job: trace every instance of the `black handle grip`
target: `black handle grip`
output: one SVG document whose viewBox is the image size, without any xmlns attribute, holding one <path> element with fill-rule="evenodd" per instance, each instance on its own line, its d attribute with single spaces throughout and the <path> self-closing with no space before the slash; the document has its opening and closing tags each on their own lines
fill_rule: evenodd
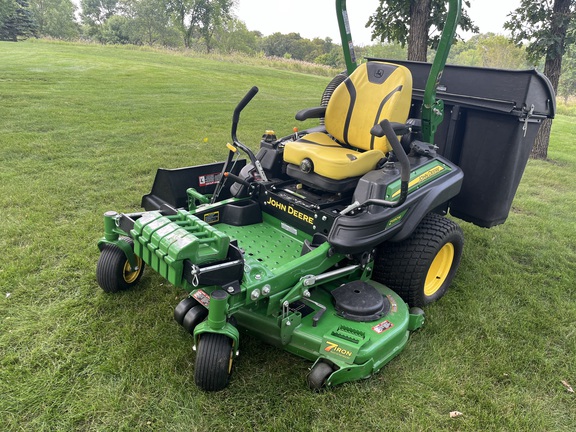
<svg viewBox="0 0 576 432">
<path fill-rule="evenodd" d="M 253 86 L 239 103 L 235 109 L 234 111 L 233 118 L 233 123 L 237 123 L 239 119 L 240 113 L 259 91 L 258 87 L 254 86 Z"/>
<path fill-rule="evenodd" d="M 224 172 L 224 177 L 228 178 L 235 182 L 235 183 L 239 183 L 247 187 L 250 187 L 251 185 L 249 182 L 232 173 L 228 172 Z"/>
<path fill-rule="evenodd" d="M 385 134 L 385 132 L 381 124 L 377 124 L 373 126 L 370 131 L 370 134 L 376 137 L 383 137 Z"/>
<path fill-rule="evenodd" d="M 239 103 L 236 107 L 233 114 L 232 128 L 231 133 L 232 140 L 235 144 L 238 141 L 237 136 L 237 129 L 241 111 L 245 108 L 247 104 L 251 101 L 258 92 L 259 90 L 257 86 L 253 86 Z"/>
</svg>

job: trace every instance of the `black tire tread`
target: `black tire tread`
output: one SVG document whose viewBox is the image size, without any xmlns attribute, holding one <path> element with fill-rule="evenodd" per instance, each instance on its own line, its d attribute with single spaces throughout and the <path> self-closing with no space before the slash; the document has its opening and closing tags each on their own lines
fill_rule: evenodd
<svg viewBox="0 0 576 432">
<path fill-rule="evenodd" d="M 307 380 L 309 388 L 315 391 L 319 391 L 323 389 L 328 378 L 333 372 L 333 368 L 328 364 L 324 362 L 318 362 L 307 376 Z"/>
<path fill-rule="evenodd" d="M 445 292 L 453 277 L 460 262 L 464 240 L 462 231 L 458 224 L 453 221 L 435 213 L 430 213 L 422 221 L 408 239 L 398 243 L 388 242 L 379 247 L 376 256 L 373 277 L 376 281 L 383 283 L 399 294 L 401 298 L 411 306 L 421 307 L 439 299 Z M 423 283 L 428 272 L 430 264 L 438 251 L 447 241 L 452 241 L 456 249 L 452 268 L 443 288 L 431 299 L 426 298 L 423 291 Z"/>
<path fill-rule="evenodd" d="M 183 324 L 184 317 L 191 308 L 199 304 L 193 297 L 187 297 L 180 302 L 176 307 L 174 311 L 174 318 L 177 323 L 181 325 Z"/>
<path fill-rule="evenodd" d="M 182 325 L 186 331 L 193 335 L 196 327 L 206 318 L 208 314 L 208 310 L 203 306 L 199 304 L 196 304 L 188 310 L 182 321 Z"/>
<path fill-rule="evenodd" d="M 228 384 L 230 376 L 228 369 L 232 347 L 232 340 L 225 335 L 212 333 L 205 333 L 200 336 L 198 343 L 195 370 L 195 382 L 197 386 L 206 391 L 218 391 L 224 389 Z"/>
<path fill-rule="evenodd" d="M 133 282 L 129 284 L 123 279 L 123 271 L 126 258 L 123 251 L 119 248 L 110 244 L 105 244 L 103 247 L 97 263 L 96 276 L 98 284 L 105 293 L 115 293 L 129 288 L 137 284 L 142 276 L 145 264 L 142 260 L 140 273 L 137 279 Z M 126 237 L 121 238 L 133 247 L 133 239 Z"/>
</svg>

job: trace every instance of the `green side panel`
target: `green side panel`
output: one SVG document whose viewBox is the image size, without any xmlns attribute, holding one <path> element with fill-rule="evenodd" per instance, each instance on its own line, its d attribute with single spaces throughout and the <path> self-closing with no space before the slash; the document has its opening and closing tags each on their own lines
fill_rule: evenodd
<svg viewBox="0 0 576 432">
<path fill-rule="evenodd" d="M 434 160 L 429 163 L 415 170 L 411 173 L 408 192 L 408 194 L 428 184 L 434 180 L 443 176 L 451 172 L 453 170 L 449 166 L 437 160 Z M 400 180 L 397 180 L 389 185 L 386 192 L 386 200 L 396 201 L 400 195 Z"/>
<path fill-rule="evenodd" d="M 152 268 L 174 285 L 179 286 L 182 282 L 183 261 L 187 258 L 197 265 L 224 260 L 227 256 L 230 240 L 229 236 L 184 210 L 180 210 L 177 215 L 169 216 L 164 216 L 159 212 L 147 212 L 135 222 L 131 235 L 134 239 L 135 247 L 135 253 L 139 256 Z"/>
</svg>

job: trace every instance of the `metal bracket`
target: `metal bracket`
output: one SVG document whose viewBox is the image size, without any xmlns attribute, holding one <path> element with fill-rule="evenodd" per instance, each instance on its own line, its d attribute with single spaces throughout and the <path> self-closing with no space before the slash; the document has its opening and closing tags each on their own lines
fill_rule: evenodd
<svg viewBox="0 0 576 432">
<path fill-rule="evenodd" d="M 525 116 L 523 129 L 524 135 L 522 136 L 526 137 L 528 127 L 529 119 L 533 116 L 535 108 L 534 104 L 532 104 L 530 109 L 526 114 L 526 118 Z"/>
</svg>

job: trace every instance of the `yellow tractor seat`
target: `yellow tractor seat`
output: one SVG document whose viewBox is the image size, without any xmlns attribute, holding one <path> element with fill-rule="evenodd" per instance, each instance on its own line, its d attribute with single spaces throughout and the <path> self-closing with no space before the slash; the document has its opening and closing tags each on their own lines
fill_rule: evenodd
<svg viewBox="0 0 576 432">
<path fill-rule="evenodd" d="M 286 173 L 308 185 L 322 189 L 341 192 L 354 186 L 357 178 L 376 168 L 377 164 L 391 148 L 386 137 L 378 138 L 370 134 L 370 128 L 387 118 L 390 122 L 405 123 L 408 117 L 412 95 L 412 78 L 409 70 L 403 66 L 382 62 L 372 61 L 361 65 L 343 82 L 334 91 L 325 110 L 325 119 L 326 133 L 318 132 L 308 134 L 296 141 L 286 143 L 283 158 L 288 165 Z"/>
<path fill-rule="evenodd" d="M 308 135 L 298 141 L 289 143 L 289 154 L 290 160 L 297 161 L 301 161 L 301 169 L 303 168 L 309 172 L 313 171 L 317 174 L 335 180 L 341 180 L 351 177 L 361 176 L 375 167 L 379 160 L 384 157 L 384 153 L 380 150 L 373 150 L 362 152 L 353 149 L 345 148 L 330 138 L 327 134 L 320 132 L 316 132 Z M 306 168 L 306 159 L 311 161 L 310 169 Z M 286 147 L 284 157 L 286 161 Z"/>
</svg>

